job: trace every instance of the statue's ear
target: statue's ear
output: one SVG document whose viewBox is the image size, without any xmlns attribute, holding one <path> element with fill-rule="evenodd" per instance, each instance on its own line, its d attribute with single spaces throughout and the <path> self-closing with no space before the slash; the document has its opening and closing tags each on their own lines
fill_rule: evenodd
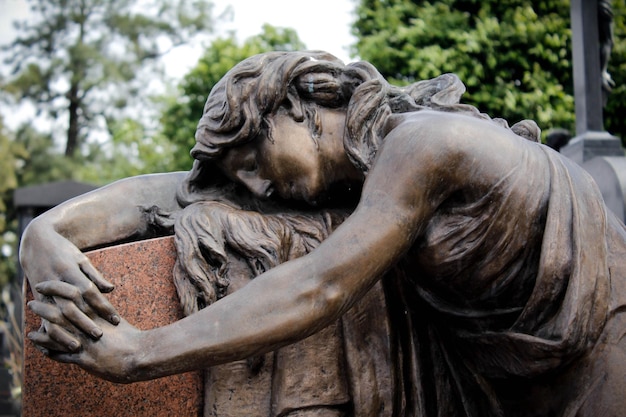
<svg viewBox="0 0 626 417">
<path fill-rule="evenodd" d="M 291 91 L 287 93 L 286 102 L 287 106 L 286 106 L 289 110 L 290 115 L 295 121 L 300 122 L 304 120 L 304 111 L 302 106 L 302 102 L 295 92 Z"/>
</svg>

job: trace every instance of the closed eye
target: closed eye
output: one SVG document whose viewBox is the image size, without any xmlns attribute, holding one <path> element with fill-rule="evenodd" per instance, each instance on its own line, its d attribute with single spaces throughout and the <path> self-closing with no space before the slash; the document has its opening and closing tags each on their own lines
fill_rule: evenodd
<svg viewBox="0 0 626 417">
<path fill-rule="evenodd" d="M 256 159 L 257 158 L 251 157 L 246 158 L 243 162 L 241 166 L 241 170 L 248 172 L 254 172 L 258 169 L 258 165 Z"/>
</svg>

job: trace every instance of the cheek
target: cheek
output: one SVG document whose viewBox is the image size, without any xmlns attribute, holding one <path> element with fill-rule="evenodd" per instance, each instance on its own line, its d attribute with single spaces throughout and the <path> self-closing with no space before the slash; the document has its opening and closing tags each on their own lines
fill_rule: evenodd
<svg viewBox="0 0 626 417">
<path fill-rule="evenodd" d="M 272 160 L 267 160 L 269 170 L 276 179 L 287 181 L 308 182 L 312 178 L 316 176 L 318 169 L 317 165 L 312 155 L 308 152 L 306 148 L 301 148 L 295 152 L 285 153 L 278 155 Z"/>
<path fill-rule="evenodd" d="M 319 166 L 315 164 L 308 164 L 302 169 L 298 178 L 299 182 L 301 182 L 302 186 L 306 189 L 308 194 L 315 196 L 325 191 L 327 184 L 325 183 L 323 173 Z"/>
</svg>

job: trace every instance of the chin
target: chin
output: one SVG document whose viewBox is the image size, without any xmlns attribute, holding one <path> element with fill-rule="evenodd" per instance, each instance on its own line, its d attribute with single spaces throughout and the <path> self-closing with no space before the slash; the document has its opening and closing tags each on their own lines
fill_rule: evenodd
<svg viewBox="0 0 626 417">
<path fill-rule="evenodd" d="M 307 204 L 313 206 L 317 206 L 321 203 L 326 200 L 325 193 L 321 192 L 316 189 L 312 190 L 311 189 L 302 187 L 303 188 L 297 187 L 292 187 L 289 191 L 282 196 L 284 199 Z"/>
<path fill-rule="evenodd" d="M 305 195 L 302 200 L 306 203 L 314 207 L 325 205 L 330 201 L 329 193 L 325 192 L 316 192 L 318 193 Z"/>
</svg>

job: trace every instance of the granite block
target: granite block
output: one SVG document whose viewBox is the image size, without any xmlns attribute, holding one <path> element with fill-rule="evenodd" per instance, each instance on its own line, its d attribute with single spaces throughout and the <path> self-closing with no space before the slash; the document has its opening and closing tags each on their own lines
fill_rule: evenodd
<svg viewBox="0 0 626 417">
<path fill-rule="evenodd" d="M 79 416 L 83 417 L 130 416 L 201 416 L 203 405 L 203 381 L 201 372 L 194 372 L 126 385 L 112 383 L 93 376 L 73 365 L 59 364 L 42 355 L 29 340 L 25 340 L 24 350 L 23 417 L 34 417 Z M 172 278 L 172 271 L 175 259 L 175 250 L 172 237 L 167 237 L 120 245 L 94 251 L 87 254 L 93 264 L 109 280 L 116 285 L 115 290 L 107 296 L 123 317 L 138 328 L 147 329 L 165 325 L 178 320 L 182 315 Z M 26 308 L 25 315 L 25 334 L 39 328 L 39 319 Z M 25 288 L 27 300 L 33 299 L 29 288 Z"/>
</svg>

